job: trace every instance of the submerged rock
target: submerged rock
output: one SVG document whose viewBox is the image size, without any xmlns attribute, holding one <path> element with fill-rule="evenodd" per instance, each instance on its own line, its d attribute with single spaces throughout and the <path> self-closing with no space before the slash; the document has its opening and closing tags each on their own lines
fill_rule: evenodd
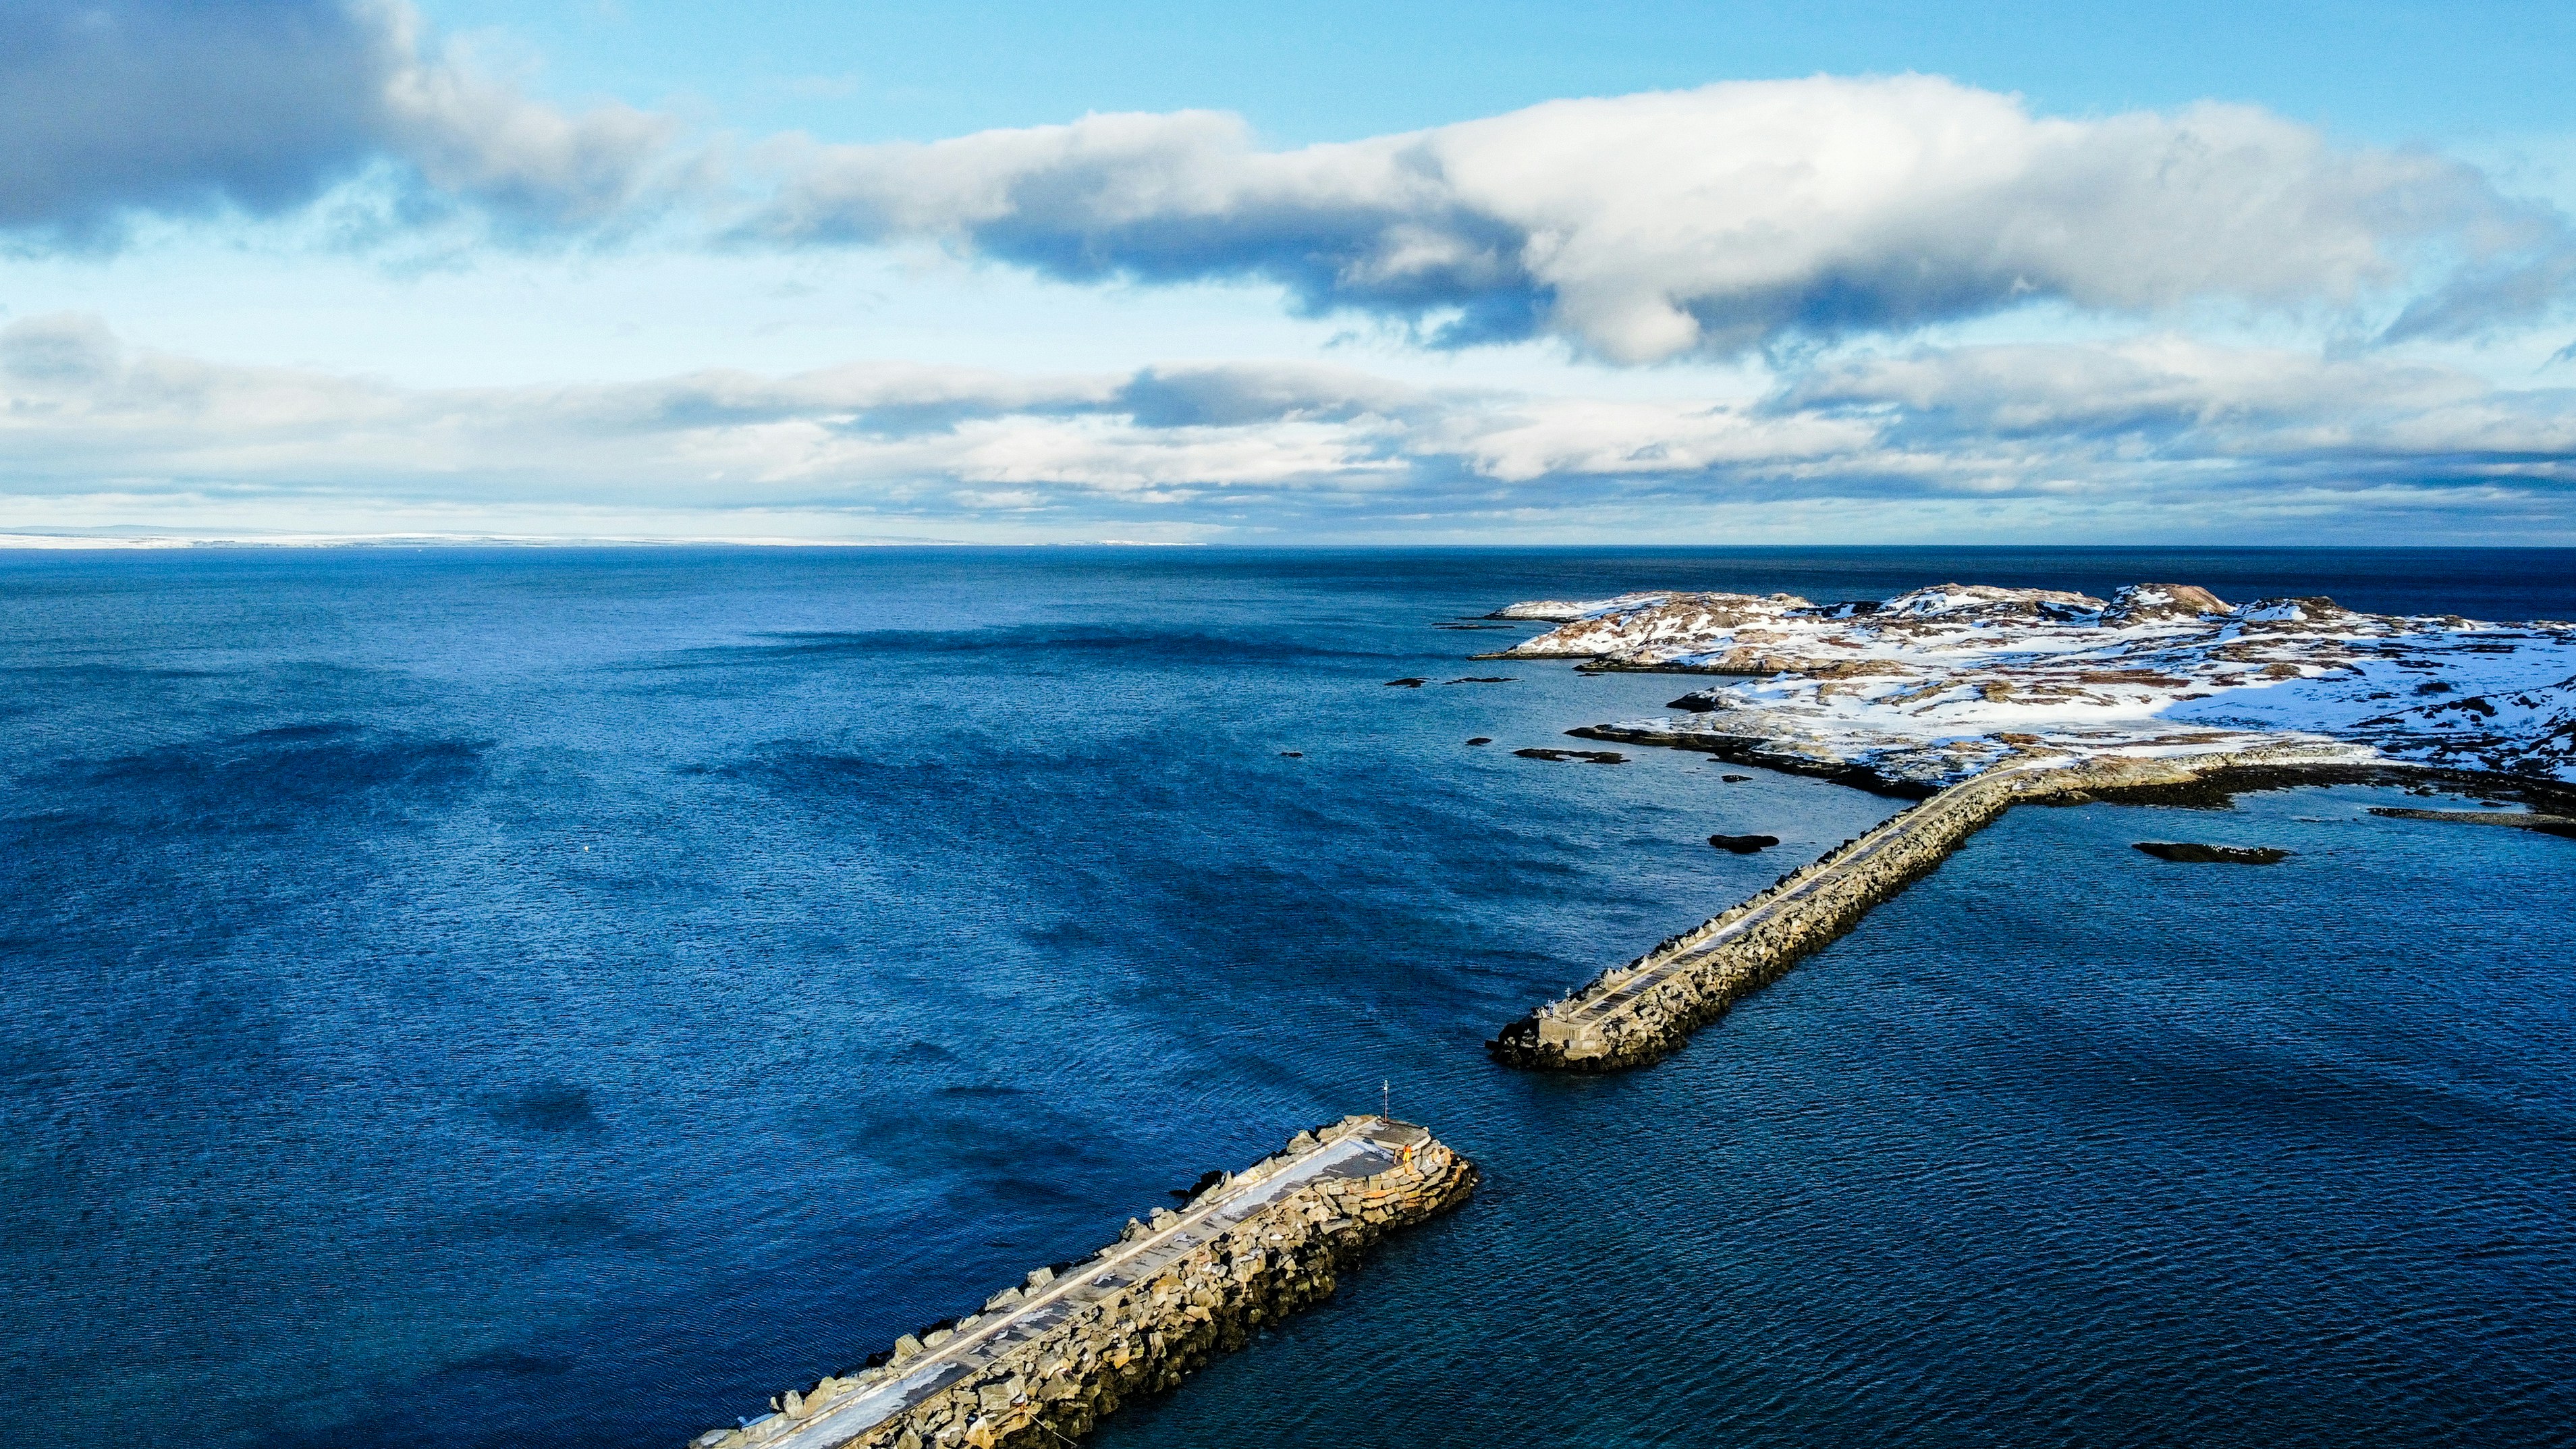
<svg viewBox="0 0 2576 1449">
<path fill-rule="evenodd" d="M 2137 842 L 2133 848 L 2162 860 L 2180 863 L 2223 863 L 2257 865 L 2273 864 L 2289 857 L 2293 853 L 2284 849 L 2269 847 L 2239 847 L 2187 842 Z"/>
<path fill-rule="evenodd" d="M 1470 746 L 1482 746 L 1492 743 L 1492 737 L 1470 737 L 1465 743 Z"/>
<path fill-rule="evenodd" d="M 2517 812 L 2499 815 L 2476 812 L 2395 807 L 2371 807 L 2367 813 L 2377 817 L 2510 827 L 2576 839 L 2576 817 Z M 2505 802 L 2479 801 L 2480 805 L 2500 805 Z"/>
<path fill-rule="evenodd" d="M 1426 679 L 1419 677 L 1407 677 L 1385 682 L 1385 687 L 1421 688 L 1427 683 Z"/>
<path fill-rule="evenodd" d="M 1738 854 L 1752 854 L 1781 843 L 1777 837 L 1764 834 L 1735 835 L 1725 834 L 1713 834 L 1707 838 L 1711 846 Z"/>
<path fill-rule="evenodd" d="M 1613 765 L 1626 763 L 1626 755 L 1613 751 L 1590 751 L 1543 747 L 1522 748 L 1513 752 L 1519 757 L 1561 762 L 1577 761 Z"/>
</svg>

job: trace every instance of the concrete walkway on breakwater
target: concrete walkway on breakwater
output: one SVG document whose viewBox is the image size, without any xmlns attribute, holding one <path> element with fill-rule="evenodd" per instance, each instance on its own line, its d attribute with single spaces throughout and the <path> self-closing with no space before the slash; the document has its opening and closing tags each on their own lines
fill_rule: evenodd
<svg viewBox="0 0 2576 1449">
<path fill-rule="evenodd" d="M 2090 792 L 2170 786 L 2227 771 L 2348 770 L 2376 760 L 2369 750 L 2325 741 L 2275 741 L 2238 749 L 2202 749 L 2079 758 L 2061 754 L 2021 758 L 1992 768 L 1933 795 L 1776 883 L 1772 888 L 1508 1025 L 1487 1046 L 1497 1061 L 1520 1068 L 1598 1072 L 1643 1065 L 1676 1050 L 1694 1030 L 1851 928 L 1870 909 L 1934 868 L 1970 836 L 2021 800 L 2091 798 Z"/>
<path fill-rule="evenodd" d="M 1430 1145 L 1432 1134 L 1418 1126 L 1373 1117 L 1359 1129 L 1270 1163 L 1201 1198 L 1165 1227 L 1113 1249 L 1107 1257 L 1081 1263 L 1007 1311 L 981 1317 L 971 1331 L 895 1364 L 893 1376 L 859 1395 L 837 1402 L 792 1425 L 773 1414 L 747 1425 L 746 1435 L 766 1449 L 835 1449 L 1049 1333 L 1077 1313 L 1148 1280 L 1173 1263 L 1300 1188 L 1329 1179 L 1367 1179 L 1393 1169 L 1407 1152 Z"/>
</svg>

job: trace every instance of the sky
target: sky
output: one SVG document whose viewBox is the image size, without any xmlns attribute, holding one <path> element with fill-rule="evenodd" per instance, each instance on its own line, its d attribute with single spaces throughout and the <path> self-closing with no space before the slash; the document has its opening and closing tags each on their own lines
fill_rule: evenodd
<svg viewBox="0 0 2576 1449">
<path fill-rule="evenodd" d="M 1038 542 L 1881 543 L 2576 543 L 2576 7 L 2535 5 L 1583 4 L 684 5 L 653 0 L 20 0 L 0 11 L 0 539 L 459 537 Z"/>
</svg>

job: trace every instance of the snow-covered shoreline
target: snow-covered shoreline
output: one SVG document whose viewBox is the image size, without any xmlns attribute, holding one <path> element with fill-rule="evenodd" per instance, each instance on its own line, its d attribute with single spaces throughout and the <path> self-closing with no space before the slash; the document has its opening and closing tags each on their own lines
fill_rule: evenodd
<svg viewBox="0 0 2576 1449">
<path fill-rule="evenodd" d="M 2576 783 L 2576 623 L 2493 624 L 2451 616 L 2385 616 L 2348 610 L 2323 597 L 2269 599 L 2233 606 L 2192 585 L 2132 584 L 2108 600 L 2060 591 L 1946 584 L 1869 602 L 1818 604 L 1791 595 L 1667 592 L 1592 601 L 1515 603 L 1494 616 L 1558 623 L 1504 656 L 1581 660 L 1595 667 L 1731 676 L 1735 681 L 1679 698 L 1668 717 L 1611 722 L 1584 734 L 1705 748 L 1855 774 L 1914 789 L 1940 788 L 2019 755 L 2162 757 L 2263 751 L 2325 764 L 2405 763 Z"/>
</svg>

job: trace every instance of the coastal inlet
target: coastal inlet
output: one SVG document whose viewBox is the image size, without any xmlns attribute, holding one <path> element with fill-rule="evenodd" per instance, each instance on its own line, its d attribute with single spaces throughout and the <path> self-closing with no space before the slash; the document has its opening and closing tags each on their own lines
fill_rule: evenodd
<svg viewBox="0 0 2576 1449">
<path fill-rule="evenodd" d="M 927 1446 L 1018 1449 L 1077 1438 L 1130 1399 L 1171 1389 L 1219 1351 L 1238 1349 L 1261 1327 L 1333 1294 L 1338 1275 L 1388 1232 L 1424 1221 L 1464 1201 L 1478 1181 L 1477 1169 L 1421 1127 L 1381 1117 L 1348 1117 L 1294 1137 L 1285 1149 L 1236 1174 L 1213 1174 L 1179 1212 L 1160 1208 L 1087 1260 L 1034 1271 L 971 1314 L 901 1338 L 866 1367 L 778 1396 L 764 1416 L 698 1436 L 690 1449 L 923 1449 Z"/>
</svg>

